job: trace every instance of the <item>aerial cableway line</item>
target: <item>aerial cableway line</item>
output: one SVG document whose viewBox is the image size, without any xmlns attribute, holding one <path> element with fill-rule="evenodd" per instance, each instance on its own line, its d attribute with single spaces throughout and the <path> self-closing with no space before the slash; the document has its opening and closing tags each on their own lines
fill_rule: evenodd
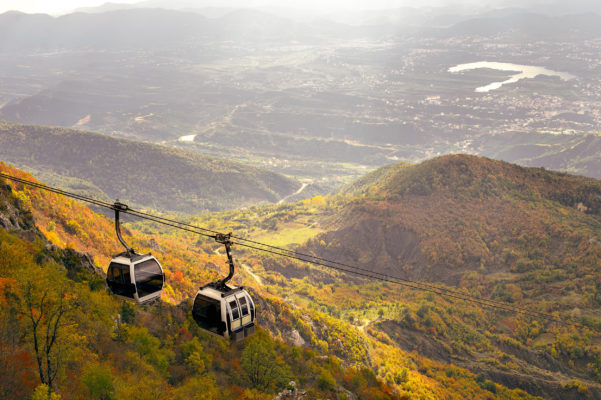
<svg viewBox="0 0 601 400">
<path fill-rule="evenodd" d="M 126 207 L 120 211 L 136 217 L 202 236 L 214 239 L 228 237 L 229 245 L 236 245 L 270 254 L 289 258 L 342 272 L 356 275 L 368 279 L 391 283 L 413 289 L 431 293 L 454 300 L 462 300 L 479 306 L 501 311 L 514 312 L 532 318 L 540 318 L 563 325 L 583 327 L 582 324 L 574 321 L 570 322 L 568 317 L 563 319 L 551 314 L 537 311 L 499 301 L 487 299 L 427 282 L 415 281 L 373 271 L 361 267 L 279 247 L 233 235 L 171 219 L 158 216 Z M 0 177 L 39 189 L 51 192 L 102 207 L 115 210 L 115 204 L 106 202 L 39 183 L 5 174 L 0 172 Z"/>
</svg>

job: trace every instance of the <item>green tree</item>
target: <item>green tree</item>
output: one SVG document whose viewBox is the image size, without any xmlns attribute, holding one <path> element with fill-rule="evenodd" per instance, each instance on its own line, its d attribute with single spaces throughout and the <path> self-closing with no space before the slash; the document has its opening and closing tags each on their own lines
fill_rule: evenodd
<svg viewBox="0 0 601 400">
<path fill-rule="evenodd" d="M 175 389 L 170 393 L 170 397 L 174 400 L 213 400 L 222 398 L 222 392 L 223 388 L 218 387 L 213 376 L 207 374 L 197 377 L 192 377 L 185 381 L 182 385 Z"/>
<path fill-rule="evenodd" d="M 121 307 L 121 319 L 123 323 L 132 324 L 134 324 L 136 315 L 135 314 L 135 308 L 131 303 L 123 301 Z"/>
<path fill-rule="evenodd" d="M 127 326 L 127 342 L 133 344 L 140 357 L 147 361 L 155 367 L 164 375 L 168 376 L 168 368 L 170 364 L 170 360 L 175 356 L 169 348 L 162 346 L 160 340 L 156 337 L 149 333 L 147 328 L 135 326 Z"/>
<path fill-rule="evenodd" d="M 183 344 L 181 346 L 182 355 L 186 365 L 196 374 L 201 374 L 205 372 L 210 366 L 211 361 L 210 361 L 201 344 L 195 336 L 194 338 Z"/>
<path fill-rule="evenodd" d="M 275 352 L 273 344 L 265 335 L 258 334 L 248 344 L 241 356 L 241 365 L 247 379 L 251 386 L 260 390 L 266 391 L 284 385 L 287 381 L 289 377 L 288 366 L 278 359 Z"/>
<path fill-rule="evenodd" d="M 114 378 L 110 368 L 100 364 L 89 364 L 84 371 L 81 382 L 87 387 L 89 399 L 104 400 L 110 400 L 114 399 L 114 394 L 115 390 L 114 385 Z"/>
<path fill-rule="evenodd" d="M 322 369 L 319 377 L 317 383 L 318 387 L 322 390 L 327 391 L 332 391 L 336 386 L 336 381 L 331 372 L 325 369 Z"/>
</svg>

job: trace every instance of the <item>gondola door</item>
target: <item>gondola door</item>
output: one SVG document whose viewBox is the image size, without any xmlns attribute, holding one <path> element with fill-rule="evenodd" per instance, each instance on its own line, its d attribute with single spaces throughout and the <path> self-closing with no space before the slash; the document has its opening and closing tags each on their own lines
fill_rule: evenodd
<svg viewBox="0 0 601 400">
<path fill-rule="evenodd" d="M 240 308 L 241 326 L 246 326 L 252 322 L 252 317 L 250 305 L 248 299 L 246 295 L 242 293 L 236 295 Z"/>
<path fill-rule="evenodd" d="M 240 329 L 241 325 L 240 315 L 240 311 L 238 303 L 235 297 L 233 296 L 227 299 L 228 307 L 228 311 L 230 319 L 230 328 L 232 332 Z"/>
<path fill-rule="evenodd" d="M 129 299 L 133 299 L 136 291 L 136 287 L 131 281 L 130 266 L 121 263 L 111 262 L 107 272 L 107 281 L 112 292 L 116 295 L 125 297 Z"/>
<path fill-rule="evenodd" d="M 230 325 L 230 339 L 237 341 L 244 339 L 244 331 L 242 328 L 242 323 L 240 311 L 240 307 L 235 295 L 226 299 L 227 303 L 227 308 Z"/>
</svg>

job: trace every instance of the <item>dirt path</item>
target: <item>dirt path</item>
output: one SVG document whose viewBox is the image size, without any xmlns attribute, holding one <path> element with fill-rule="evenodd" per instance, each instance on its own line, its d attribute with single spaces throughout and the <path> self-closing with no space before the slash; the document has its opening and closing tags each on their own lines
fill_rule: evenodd
<svg viewBox="0 0 601 400">
<path fill-rule="evenodd" d="M 290 198 L 299 194 L 310 184 L 308 183 L 302 183 L 302 186 L 294 193 L 284 197 L 285 198 L 280 199 L 277 204 L 280 204 L 284 202 Z"/>
<path fill-rule="evenodd" d="M 371 320 L 369 319 L 366 319 L 362 320 L 363 324 L 357 328 L 362 332 L 365 333 L 365 329 L 373 322 L 377 320 L 375 319 Z"/>
<path fill-rule="evenodd" d="M 240 263 L 240 264 L 245 271 L 261 286 L 263 286 L 264 285 L 261 277 L 257 275 L 252 271 L 251 267 L 244 263 Z"/>
</svg>

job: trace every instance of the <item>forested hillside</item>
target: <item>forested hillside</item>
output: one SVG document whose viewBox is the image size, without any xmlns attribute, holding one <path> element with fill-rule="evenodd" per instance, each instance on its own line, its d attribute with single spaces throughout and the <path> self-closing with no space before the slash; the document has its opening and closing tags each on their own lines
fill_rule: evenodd
<svg viewBox="0 0 601 400">
<path fill-rule="evenodd" d="M 137 308 L 109 297 L 98 271 L 106 268 L 109 255 L 120 251 L 112 222 L 72 200 L 8 182 L 2 186 L 0 209 L 0 277 L 12 285 L 1 314 L 3 352 L 0 361 L 6 385 L 20 398 L 29 396 L 46 378 L 38 372 L 31 324 L 27 318 L 27 295 L 36 301 L 48 290 L 48 311 L 59 304 L 68 306 L 58 344 L 51 356 L 57 372 L 52 388 L 63 398 L 128 398 L 271 399 L 293 379 L 308 398 L 401 399 L 527 399 L 536 398 L 575 399 L 599 397 L 599 331 L 596 297 L 583 292 L 594 285 L 599 230 L 586 226 L 597 214 L 570 214 L 570 206 L 556 205 L 565 215 L 565 221 L 592 235 L 590 252 L 583 244 L 583 259 L 559 276 L 559 270 L 533 265 L 529 271 L 489 271 L 477 264 L 455 285 L 466 292 L 561 316 L 576 325 L 564 325 L 511 312 L 493 311 L 465 301 L 447 299 L 388 283 L 367 281 L 303 263 L 234 248 L 238 270 L 233 282 L 247 286 L 258 305 L 259 335 L 236 346 L 200 332 L 189 315 L 189 300 L 201 282 L 217 279 L 226 269 L 218 245 L 197 236 L 143 222 L 127 223 L 126 240 L 142 251 L 152 251 L 166 269 L 167 285 L 162 303 Z M 365 179 L 338 196 L 196 216 L 190 222 L 283 246 L 293 246 L 315 237 L 305 246 L 314 251 L 328 247 L 343 229 L 344 214 L 364 204 L 405 204 L 399 179 L 433 188 L 429 194 L 420 194 L 422 203 L 443 189 L 469 198 L 470 176 L 486 166 L 493 180 L 497 170 L 509 175 L 515 167 L 470 157 L 450 157 L 414 166 L 396 165 Z M 251 380 L 254 353 L 262 364 L 272 366 L 275 373 L 262 381 Z M 594 185 L 596 181 L 553 174 L 566 187 L 577 191 L 582 182 Z M 532 174 L 532 189 L 553 197 L 552 184 L 544 184 Z M 529 200 L 525 219 L 538 215 L 536 202 Z M 22 360 L 22 376 L 8 370 L 16 358 Z M 0 164 L 0 171 L 30 179 L 26 174 Z M 460 208 L 453 202 L 453 210 L 440 208 L 438 216 L 450 215 Z M 94 261 L 74 251 L 63 247 L 91 253 Z M 525 169 L 526 176 L 539 171 L 544 182 L 545 171 Z M 416 174 L 410 178 L 400 176 L 409 170 Z M 560 295 L 554 302 L 546 292 Z M 587 204 L 594 210 L 594 195 Z M 383 233 L 388 225 L 379 220 Z M 488 190 L 505 192 L 500 186 Z M 28 293 L 28 287 L 43 289 Z M 442 267 L 425 265 L 424 270 Z M 498 224 L 499 233 L 508 228 Z M 428 262 L 428 252 L 421 255 Z"/>
<path fill-rule="evenodd" d="M 295 380 L 308 398 L 324 398 L 341 390 L 351 396 L 356 392 L 364 399 L 400 398 L 366 366 L 352 369 L 338 358 L 308 348 L 304 349 L 273 338 L 263 328 L 252 338 L 240 344 L 233 344 L 201 332 L 191 318 L 188 298 L 177 306 L 161 301 L 140 308 L 110 297 L 106 290 L 101 268 L 95 267 L 88 256 L 71 248 L 63 249 L 48 242 L 37 226 L 39 217 L 48 212 L 52 215 L 50 235 L 57 241 L 80 236 L 87 230 L 96 242 L 108 233 L 110 222 L 71 200 L 29 190 L 22 186 L 3 183 L 0 190 L 0 339 L 0 394 L 3 399 L 159 399 L 271 399 L 276 392 L 288 388 L 290 380 Z M 256 298 L 262 320 L 283 318 L 292 316 L 290 306 L 270 296 Z M 176 285 L 183 280 L 181 272 L 168 273 L 168 279 Z M 2 171 L 23 177 L 27 175 L 1 165 Z M 74 219 L 59 218 L 67 209 L 75 213 Z M 114 240 L 106 239 L 106 248 L 117 250 Z M 177 265 L 178 257 L 169 257 L 169 265 Z M 159 241 L 168 251 L 172 245 Z M 79 228 L 85 219 L 90 225 Z M 291 322 L 277 325 L 282 328 Z"/>
<path fill-rule="evenodd" d="M 313 246 L 329 257 L 357 261 L 371 268 L 423 279 L 457 284 L 468 272 L 476 270 L 482 273 L 505 272 L 520 275 L 542 268 L 566 272 L 574 265 L 588 266 L 592 274 L 601 261 L 596 255 L 600 232 L 601 208 L 601 182 L 594 179 L 520 166 L 478 157 L 460 155 L 437 158 L 417 165 L 395 164 L 381 169 L 342 189 L 339 199 L 340 210 L 335 217 L 336 228 L 316 240 Z M 324 240 L 326 246 L 319 246 L 319 240 Z"/>
<path fill-rule="evenodd" d="M 590 328 L 590 334 L 558 335 L 558 326 L 541 321 L 525 321 L 524 332 L 518 335 L 519 341 L 536 350 L 545 350 L 555 361 L 536 362 L 529 353 L 509 349 L 498 338 L 491 340 L 491 348 L 514 354 L 518 358 L 512 361 L 527 373 L 521 378 L 497 365 L 487 365 L 473 355 L 454 362 L 500 380 L 539 381 L 539 385 L 554 385 L 552 376 L 538 377 L 540 369 L 572 371 L 599 379 L 601 353 L 598 341 L 601 280 L 601 184 L 598 180 L 509 164 L 473 156 L 445 156 L 416 165 L 398 164 L 383 168 L 346 187 L 339 196 L 330 201 L 337 211 L 325 219 L 331 228 L 310 241 L 302 250 L 311 251 L 325 258 L 338 260 L 407 279 L 435 282 L 461 288 L 467 293 L 509 303 L 558 316 Z M 420 319 L 426 318 L 426 329 L 432 333 L 424 337 L 412 316 L 400 316 L 397 324 L 390 321 L 377 324 L 379 328 L 388 332 L 403 349 L 410 350 L 426 346 L 432 357 L 442 360 L 466 357 L 469 352 L 453 346 L 454 336 L 446 320 L 452 315 L 450 310 L 432 312 L 433 304 L 420 308 Z M 497 316 L 486 322 L 486 331 L 494 336 L 516 330 L 515 324 Z M 550 397 L 551 391 L 535 392 Z"/>
<path fill-rule="evenodd" d="M 67 129 L 13 124 L 0 121 L 0 159 L 20 167 L 31 169 L 54 181 L 84 192 L 100 192 L 110 199 L 126 198 L 134 204 L 155 209 L 195 213 L 211 210 L 240 207 L 251 204 L 274 202 L 295 192 L 301 184 L 279 174 L 241 164 L 162 146 L 119 139 L 104 135 Z"/>
</svg>

